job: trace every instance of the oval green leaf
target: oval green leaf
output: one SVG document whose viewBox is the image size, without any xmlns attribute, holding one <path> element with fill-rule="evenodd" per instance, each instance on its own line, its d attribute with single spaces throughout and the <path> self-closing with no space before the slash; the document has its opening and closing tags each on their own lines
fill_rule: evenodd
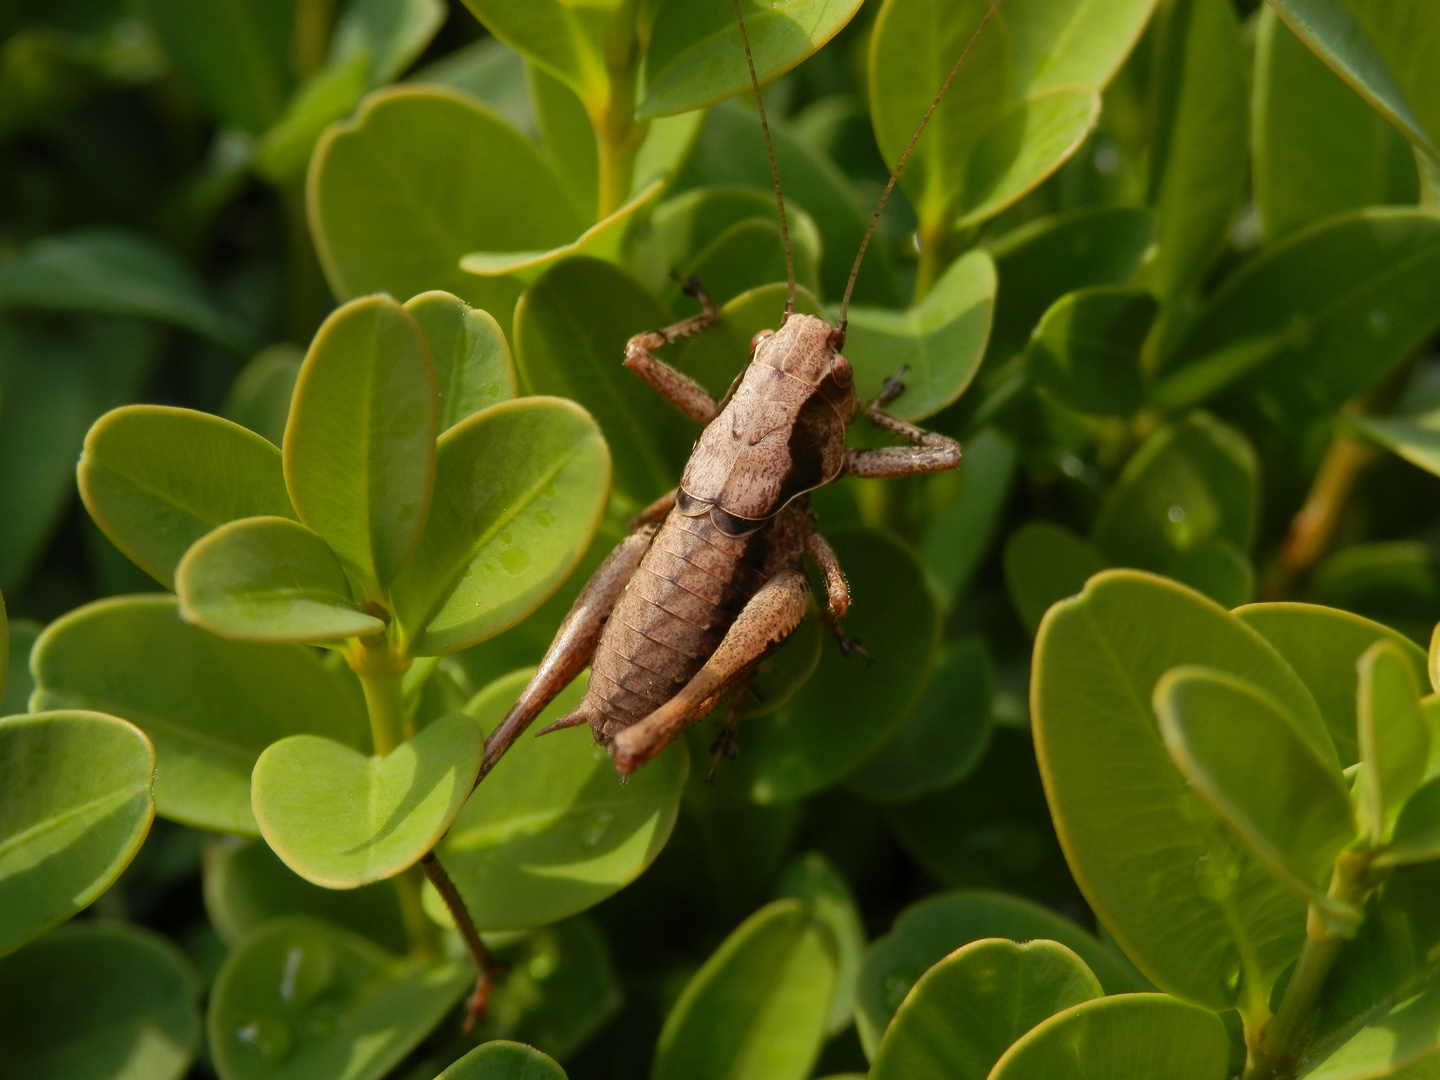
<svg viewBox="0 0 1440 1080">
<path fill-rule="evenodd" d="M 0 1040 L 0 1074 L 31 1080 L 111 1080 L 134 1077 L 150 1080 L 177 1080 L 186 1074 L 201 1042 L 201 980 L 188 959 L 168 939 L 142 927 L 99 920 L 62 928 L 0 962 L 0 1013 L 5 1016 L 5 1035 Z"/>
<path fill-rule="evenodd" d="M 442 1072 L 435 1080 L 566 1080 L 566 1074 L 551 1057 L 525 1044 L 505 1041 L 492 1041 L 483 1044 L 468 1053 Z"/>
<path fill-rule="evenodd" d="M 435 493 L 425 531 L 393 594 L 394 608 L 410 652 L 417 654 L 447 653 L 470 646 L 519 622 L 557 589 L 582 557 L 598 526 L 609 488 L 610 460 L 607 446 L 590 414 L 573 402 L 547 397 L 527 397 L 484 409 L 448 431 L 437 443 Z"/>
<path fill-rule="evenodd" d="M 1415 671 L 1405 651 L 1382 639 L 1368 648 L 1358 661 L 1358 729 L 1360 756 L 1363 766 L 1359 779 L 1359 820 L 1372 845 L 1379 846 L 1388 841 L 1403 806 L 1425 779 L 1431 752 L 1432 735 L 1430 722 L 1422 709 Z"/>
<path fill-rule="evenodd" d="M 1147 984 L 1120 955 L 1075 923 L 1036 903 L 1010 894 L 980 890 L 959 890 L 929 897 L 902 910 L 889 933 L 875 939 L 867 953 L 859 982 L 856 1012 L 857 1031 L 867 1054 L 873 1057 L 896 1010 L 923 974 L 956 949 L 984 938 L 1005 938 L 1019 942 L 1042 938 L 1059 942 L 1079 956 L 1109 994 L 1147 990 Z"/>
<path fill-rule="evenodd" d="M 536 927 L 589 908 L 635 879 L 658 855 L 673 829 L 688 768 L 688 755 L 680 742 L 621 785 L 605 749 L 594 745 L 588 727 L 519 739 L 474 792 L 437 850 L 479 927 L 490 930 Z M 466 709 L 482 729 L 493 731 L 528 682 L 530 670 L 511 673 L 480 692 Z M 583 681 L 577 680 L 558 696 L 533 724 L 536 730 L 575 709 L 584 693 Z M 438 898 L 427 888 L 427 905 L 434 912 Z"/>
<path fill-rule="evenodd" d="M 698 109 L 750 89 L 750 72 L 731 0 L 672 1 L 660 5 L 645 55 L 646 90 L 636 111 L 643 120 Z M 779 5 L 748 0 L 740 5 L 756 74 L 762 84 L 788 71 L 824 46 L 855 14 L 862 0 L 787 0 Z"/>
<path fill-rule="evenodd" d="M 1377 1080 L 1393 1076 L 1398 1080 L 1427 1080 L 1436 1075 L 1440 1051 L 1440 980 L 1432 978 L 1422 990 L 1365 1025 L 1305 1075 L 1307 1080 Z"/>
<path fill-rule="evenodd" d="M 462 420 L 486 407 L 514 398 L 518 392 L 515 370 L 506 336 L 496 321 L 488 312 L 473 308 L 457 297 L 439 290 L 420 294 L 406 302 L 404 307 L 419 327 L 426 340 L 435 372 L 439 403 L 438 432 L 443 433 Z"/>
<path fill-rule="evenodd" d="M 115 881 L 143 844 L 155 812 L 152 788 L 156 762 L 155 748 L 139 729 L 114 717 L 89 712 L 63 711 L 15 715 L 0 721 L 0 891 L 0 954 L 13 950 L 89 905 Z"/>
<path fill-rule="evenodd" d="M 1149 291 L 1111 286 L 1095 286 L 1067 294 L 1048 309 L 1036 328 L 1026 355 L 1040 385 L 1057 399 L 1080 412 L 1106 416 L 1128 416 L 1143 404 L 1144 394 L 1140 360 L 1141 349 L 1159 308 Z"/>
<path fill-rule="evenodd" d="M 1440 859 L 1440 778 L 1435 778 L 1422 785 L 1406 802 L 1400 813 L 1390 842 L 1374 864 L 1380 868 L 1408 865 Z"/>
<path fill-rule="evenodd" d="M 1004 553 L 1004 576 L 1009 594 L 1021 621 L 1033 637 L 1047 610 L 1056 602 L 1079 593 L 1089 578 L 1107 567 L 1106 559 L 1094 546 L 1066 527 L 1044 521 L 1031 521 L 1020 527 L 1007 540 Z"/>
<path fill-rule="evenodd" d="M 1215 1013 L 1160 994 L 1137 994 L 1103 998 L 1072 1007 L 1035 1027 L 1006 1052 L 990 1075 L 990 1080 L 1032 1080 L 1039 1077 L 1064 1077 L 1070 1080 L 1221 1080 L 1228 1075 L 1229 1041 L 1223 1024 Z"/>
<path fill-rule="evenodd" d="M 1102 996 L 1102 986 L 1080 958 L 1064 946 L 1052 941 L 1035 941 L 1024 944 L 988 938 L 962 947 L 928 970 L 912 988 L 886 1030 L 870 1071 L 871 1080 L 984 1080 L 1010 1045 L 1040 1022 L 1065 1009 Z"/>
<path fill-rule="evenodd" d="M 380 91 L 365 99 L 353 121 L 332 127 L 315 149 L 307 182 L 307 206 L 321 264 L 337 297 L 349 298 L 380 290 L 408 298 L 429 290 L 444 289 L 480 309 L 509 313 L 522 288 L 516 281 L 475 277 L 459 269 L 460 258 L 471 251 L 544 251 L 575 239 L 586 226 L 570 206 L 562 186 L 532 144 L 497 115 L 465 95 L 435 87 L 414 86 Z"/>
<path fill-rule="evenodd" d="M 810 1075 L 824 1039 L 826 1017 L 834 989 L 837 961 L 827 931 L 801 900 L 776 900 L 742 923 L 689 981 L 667 1018 L 658 1043 L 652 1071 L 652 1080 L 802 1080 Z"/>
<path fill-rule="evenodd" d="M 256 761 L 252 781 L 252 805 L 262 836 L 284 863 L 307 880 L 327 888 L 350 888 L 389 878 L 413 865 L 435 845 L 466 801 L 478 775 L 484 735 L 469 717 L 454 715 L 437 720 L 387 754 L 367 757 L 330 739 L 298 734 L 271 744 Z"/>
<path fill-rule="evenodd" d="M 1090 579 L 1081 595 L 1053 606 L 1041 625 L 1034 658 L 1031 703 L 1036 749 L 1051 811 L 1070 867 L 1093 909 L 1142 971 L 1161 987 L 1218 1010 L 1233 1006 L 1243 960 L 1246 988 L 1255 996 L 1240 1005 L 1259 1009 L 1271 982 L 1295 956 L 1304 936 L 1304 904 L 1255 858 L 1233 848 L 1223 825 L 1186 785 L 1164 750 L 1149 702 L 1155 686 L 1166 670 L 1184 664 L 1203 664 L 1251 681 L 1297 720 L 1302 739 L 1329 764 L 1336 762 L 1322 718 L 1302 683 L 1264 639 L 1202 596 L 1165 579 L 1129 571 L 1106 571 Z"/>
<path fill-rule="evenodd" d="M 245 366 L 232 384 L 221 411 L 223 417 L 259 434 L 277 447 L 281 445 L 295 385 L 304 354 L 296 347 L 287 343 L 269 347 L 254 356 Z"/>
<path fill-rule="evenodd" d="M 1335 856 L 1356 837 L 1355 818 L 1344 779 L 1333 763 L 1327 763 L 1305 742 L 1284 708 L 1249 681 L 1199 665 L 1173 667 L 1154 685 L 1153 702 L 1164 744 L 1180 773 L 1284 884 L 1337 918 L 1358 921 L 1359 912 L 1327 902 L 1326 893 Z"/>
<path fill-rule="evenodd" d="M 237 520 L 214 530 L 189 549 L 176 571 L 176 586 L 183 616 L 189 621 L 223 637 L 241 640 L 316 643 L 383 632 L 385 623 L 359 609 L 342 565 L 330 547 L 314 531 L 294 521 L 270 516 Z"/>
<path fill-rule="evenodd" d="M 352 301 L 333 312 L 315 335 L 298 378 L 284 440 L 285 481 L 300 518 L 328 544 L 374 600 L 391 584 L 417 543 L 426 522 L 434 478 L 437 407 L 435 372 L 424 337 L 413 319 L 390 297 L 381 295 Z"/>
<path fill-rule="evenodd" d="M 343 1077 L 347 1080 L 380 1080 L 427 1035 L 473 983 L 473 967 L 452 961 L 403 960 L 356 935 L 315 919 L 293 916 L 265 923 L 230 951 L 212 986 L 206 1024 L 210 1053 L 222 1080 L 317 1080 L 322 1077 Z"/>
<path fill-rule="evenodd" d="M 349 674 L 325 665 L 315 651 L 300 645 L 229 642 L 183 622 L 173 597 L 149 596 L 104 600 L 82 607 L 51 624 L 36 643 L 31 662 L 38 686 L 31 704 L 37 709 L 84 708 L 130 719 L 154 741 L 159 765 L 155 794 L 157 814 L 195 827 L 257 836 L 250 804 L 250 773 L 259 754 L 276 739 L 304 732 L 335 739 L 358 749 L 369 747 L 368 720 L 358 686 Z"/>
<path fill-rule="evenodd" d="M 817 919 L 829 929 L 835 947 L 836 961 L 835 987 L 826 1022 L 827 1035 L 836 1035 L 852 1022 L 858 984 L 866 943 L 866 934 L 854 896 L 844 876 L 819 852 L 809 852 L 796 859 L 783 874 L 778 892 L 779 897 L 794 897 L 805 902 Z"/>
<path fill-rule="evenodd" d="M 79 491 L 91 516 L 117 548 L 158 581 L 173 589 L 175 568 L 190 545 L 217 526 L 240 518 L 268 515 L 295 518 L 285 486 L 280 450 L 262 437 L 230 421 L 192 410 L 152 405 L 130 405 L 108 412 L 90 428 L 78 468 Z"/>
</svg>

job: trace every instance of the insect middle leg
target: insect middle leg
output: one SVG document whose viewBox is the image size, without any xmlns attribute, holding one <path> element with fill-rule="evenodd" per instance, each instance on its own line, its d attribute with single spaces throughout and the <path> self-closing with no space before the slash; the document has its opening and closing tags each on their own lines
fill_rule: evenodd
<svg viewBox="0 0 1440 1080">
<path fill-rule="evenodd" d="M 702 307 L 701 314 L 668 327 L 635 335 L 627 344 L 624 365 L 640 376 L 685 415 L 700 423 L 708 423 L 719 412 L 719 405 L 709 393 L 695 381 L 654 356 L 651 351 L 705 330 L 719 322 L 720 312 L 696 279 L 692 278 L 681 287 L 699 301 Z"/>
<path fill-rule="evenodd" d="M 798 627 L 809 607 L 810 589 L 803 572 L 786 568 L 767 581 L 746 604 L 706 663 L 675 696 L 640 721 L 616 734 L 611 746 L 612 756 L 621 774 L 628 775 L 651 759 L 690 725 L 710 710 L 718 699 L 752 671 L 755 666 Z"/>
<path fill-rule="evenodd" d="M 961 444 L 948 436 L 921 428 L 883 412 L 883 405 L 898 392 L 887 383 L 887 392 L 865 409 L 865 414 L 873 423 L 913 443 L 909 446 L 846 451 L 845 474 L 865 478 L 889 478 L 943 471 L 956 467 L 961 459 Z"/>
</svg>

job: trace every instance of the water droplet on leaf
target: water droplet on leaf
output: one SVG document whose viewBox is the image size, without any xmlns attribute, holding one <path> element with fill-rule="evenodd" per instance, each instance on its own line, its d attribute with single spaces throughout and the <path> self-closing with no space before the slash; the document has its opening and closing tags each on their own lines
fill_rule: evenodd
<svg viewBox="0 0 1440 1080">
<path fill-rule="evenodd" d="M 519 574 L 528 568 L 531 562 L 529 554 L 521 548 L 510 548 L 500 553 L 499 560 L 503 568 L 510 574 Z"/>
<path fill-rule="evenodd" d="M 278 1065 L 288 1057 L 293 1046 L 293 1037 L 287 1024 L 280 1019 L 267 1017 L 253 1020 L 241 1026 L 236 1032 L 236 1038 L 268 1065 Z"/>
<path fill-rule="evenodd" d="M 585 826 L 581 833 L 581 840 L 587 846 L 593 847 L 598 844 L 615 820 L 615 813 L 607 808 L 597 812 Z"/>
</svg>

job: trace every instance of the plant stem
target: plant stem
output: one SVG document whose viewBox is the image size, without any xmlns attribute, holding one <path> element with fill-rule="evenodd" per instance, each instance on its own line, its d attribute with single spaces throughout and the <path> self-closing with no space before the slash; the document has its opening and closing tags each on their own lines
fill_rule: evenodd
<svg viewBox="0 0 1440 1080">
<path fill-rule="evenodd" d="M 917 231 L 919 246 L 919 261 L 912 300 L 912 306 L 921 302 L 934 286 L 949 262 L 949 231 L 945 220 L 933 221 L 922 221 Z"/>
<path fill-rule="evenodd" d="M 377 755 L 385 756 L 413 734 L 413 724 L 404 705 L 401 680 L 409 661 L 392 653 L 384 638 L 362 639 L 347 655 L 347 659 L 360 680 L 366 703 L 371 728 L 373 749 Z"/>
<path fill-rule="evenodd" d="M 297 81 L 303 82 L 320 69 L 324 64 L 328 49 L 335 8 L 335 0 L 298 0 L 295 7 L 293 67 Z"/>
<path fill-rule="evenodd" d="M 1292 520 L 1290 528 L 1279 554 L 1279 567 L 1273 579 L 1266 586 L 1265 593 L 1268 598 L 1275 599 L 1286 595 L 1295 582 L 1307 575 L 1319 562 L 1332 546 L 1345 510 L 1361 473 L 1380 456 L 1373 447 L 1344 435 L 1337 435 L 1332 441 L 1304 504 Z"/>
<path fill-rule="evenodd" d="M 475 989 L 467 1002 L 467 1014 L 462 1026 L 462 1032 L 469 1035 L 485 1011 L 496 967 L 493 956 L 485 945 L 473 921 L 463 900 L 448 874 L 432 850 L 422 858 L 421 864 L 428 878 L 446 905 L 477 967 L 477 980 Z"/>
<path fill-rule="evenodd" d="M 421 898 L 419 872 L 414 866 L 392 879 L 398 895 L 401 918 L 412 955 L 427 956 L 437 952 L 435 926 L 425 914 Z"/>
</svg>

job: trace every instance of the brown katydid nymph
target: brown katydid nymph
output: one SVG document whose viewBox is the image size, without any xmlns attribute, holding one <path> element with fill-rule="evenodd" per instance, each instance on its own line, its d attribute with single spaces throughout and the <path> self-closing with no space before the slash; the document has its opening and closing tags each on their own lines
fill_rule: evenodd
<svg viewBox="0 0 1440 1080">
<path fill-rule="evenodd" d="M 715 325 L 720 313 L 693 278 L 685 287 L 702 305 L 702 314 L 664 329 L 637 334 L 628 343 L 624 363 L 688 417 L 705 425 L 677 487 L 635 517 L 630 533 L 597 570 L 574 603 L 528 687 L 486 743 L 482 778 L 549 702 L 588 665 L 592 672 L 581 706 L 540 733 L 587 723 L 624 776 L 643 765 L 728 696 L 733 698 L 711 764 L 735 753 L 734 733 L 748 683 L 758 665 L 794 632 L 811 606 L 811 591 L 801 561 L 808 556 L 823 575 L 828 600 L 820 612 L 848 654 L 858 646 L 839 626 L 851 600 L 837 556 L 817 529 L 807 493 L 846 475 L 878 479 L 954 469 L 962 456 L 957 441 L 890 416 L 882 409 L 903 387 L 891 379 L 878 399 L 863 405 L 855 394 L 850 364 L 843 355 L 847 312 L 856 274 L 884 204 L 916 140 L 1001 0 L 994 0 L 915 132 L 874 211 L 849 279 L 836 327 L 817 317 L 795 312 L 795 280 L 778 173 L 739 0 L 733 1 L 769 159 L 786 256 L 789 293 L 778 331 L 755 335 L 748 364 L 718 403 L 701 385 L 654 356 L 652 351 Z M 846 429 L 859 413 L 910 444 L 862 451 L 845 448 Z"/>
</svg>

